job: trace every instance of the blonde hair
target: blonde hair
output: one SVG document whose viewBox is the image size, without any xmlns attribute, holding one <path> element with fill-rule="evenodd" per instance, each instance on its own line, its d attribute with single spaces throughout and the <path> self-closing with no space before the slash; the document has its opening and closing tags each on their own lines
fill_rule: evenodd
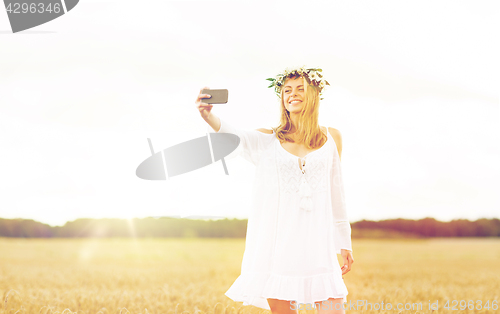
<svg viewBox="0 0 500 314">
<path fill-rule="evenodd" d="M 305 98 L 304 105 L 298 119 L 298 125 L 295 125 L 297 138 L 309 149 L 315 149 L 321 147 L 327 139 L 327 135 L 322 132 L 318 124 L 319 108 L 320 99 L 319 96 L 319 90 L 316 86 L 309 84 L 308 80 L 300 76 L 304 82 L 304 88 Z M 283 96 L 284 88 L 281 89 L 280 123 L 277 128 L 272 128 L 280 142 L 295 142 L 288 134 L 292 127 L 292 123 L 289 112 L 286 108 L 284 103 Z"/>
</svg>

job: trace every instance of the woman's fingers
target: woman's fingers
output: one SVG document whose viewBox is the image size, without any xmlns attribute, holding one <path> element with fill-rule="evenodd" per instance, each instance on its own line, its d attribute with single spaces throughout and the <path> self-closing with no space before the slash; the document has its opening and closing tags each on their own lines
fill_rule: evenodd
<svg viewBox="0 0 500 314">
<path fill-rule="evenodd" d="M 201 100 L 205 98 L 211 98 L 211 95 L 207 94 L 203 94 L 202 91 L 205 89 L 209 89 L 209 87 L 203 87 L 200 91 L 200 92 L 196 99 L 195 103 L 202 117 L 205 119 L 210 115 L 210 111 L 212 110 L 214 104 L 210 104 L 202 102 Z"/>
<path fill-rule="evenodd" d="M 354 261 L 353 257 L 351 252 L 346 253 L 348 254 L 343 255 L 343 264 L 344 264 L 341 269 L 342 271 L 342 275 L 346 274 L 347 273 L 351 270 L 352 265 Z"/>
<path fill-rule="evenodd" d="M 198 104 L 206 105 L 206 103 L 201 102 L 201 99 L 207 98 L 211 98 L 211 95 L 206 94 L 202 94 L 200 93 L 197 97 L 195 103 Z"/>
<path fill-rule="evenodd" d="M 202 87 L 204 88 L 200 89 L 200 92 L 196 99 L 195 104 L 203 118 L 205 118 L 209 115 L 212 108 L 213 108 L 213 104 L 208 104 L 201 101 L 202 99 L 211 97 L 211 95 L 201 93 L 205 89 L 210 89 L 207 87 Z"/>
<path fill-rule="evenodd" d="M 207 98 L 211 98 L 211 95 L 207 94 L 202 94 L 202 91 L 205 89 L 210 89 L 207 87 L 203 87 L 205 88 L 200 89 L 200 92 L 196 100 L 196 104 L 201 103 L 201 99 Z"/>
<path fill-rule="evenodd" d="M 349 268 L 347 256 L 343 256 L 343 262 L 342 271 L 342 275 L 346 274 L 350 269 Z"/>
</svg>

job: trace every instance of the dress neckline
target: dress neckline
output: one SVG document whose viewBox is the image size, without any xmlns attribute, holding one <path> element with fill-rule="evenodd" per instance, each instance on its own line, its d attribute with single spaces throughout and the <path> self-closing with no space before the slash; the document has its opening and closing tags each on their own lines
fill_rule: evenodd
<svg viewBox="0 0 500 314">
<path fill-rule="evenodd" d="M 328 128 L 326 128 L 327 132 L 326 131 L 327 139 L 323 145 L 319 148 L 311 152 L 310 152 L 303 157 L 297 156 L 291 153 L 284 148 L 281 144 L 281 143 L 277 137 L 278 144 L 281 148 L 283 151 L 292 156 L 296 158 L 303 159 L 304 159 L 311 154 L 316 152 L 320 150 L 325 147 L 328 143 L 329 139 L 329 133 Z"/>
</svg>

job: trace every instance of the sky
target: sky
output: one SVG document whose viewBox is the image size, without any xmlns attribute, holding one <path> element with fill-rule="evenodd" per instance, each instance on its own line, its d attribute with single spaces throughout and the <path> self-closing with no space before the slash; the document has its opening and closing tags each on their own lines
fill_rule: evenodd
<svg viewBox="0 0 500 314">
<path fill-rule="evenodd" d="M 81 0 L 75 8 L 60 18 L 26 31 L 13 34 L 5 10 L 0 12 L 0 217 L 34 219 L 54 226 L 79 218 L 141 218 L 151 216 L 189 216 L 247 218 L 255 166 L 239 156 L 226 157 L 229 175 L 225 174 L 221 162 L 163 181 L 151 181 L 138 178 L 135 173 L 137 166 L 151 155 L 148 137 L 156 151 L 205 135 L 209 128 L 196 109 L 195 98 L 202 87 L 229 89 L 228 104 L 214 105 L 212 113 L 240 128 L 251 129 L 277 127 L 280 104 L 266 79 L 294 66 L 320 67 L 331 85 L 325 91 L 320 106 L 319 124 L 339 129 L 343 137 L 342 167 L 349 221 L 431 217 L 444 221 L 456 219 L 500 218 L 499 179 L 500 136 L 498 11 L 500 4 L 495 1 L 307 1 L 142 1 L 101 1 Z"/>
</svg>

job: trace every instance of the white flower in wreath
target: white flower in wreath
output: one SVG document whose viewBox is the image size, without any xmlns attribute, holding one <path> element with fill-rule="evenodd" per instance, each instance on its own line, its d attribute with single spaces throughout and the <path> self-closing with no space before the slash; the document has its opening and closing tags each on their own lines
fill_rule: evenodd
<svg viewBox="0 0 500 314">
<path fill-rule="evenodd" d="M 312 81 L 319 81 L 319 76 L 317 76 L 316 72 L 312 71 L 309 74 L 309 79 Z"/>
</svg>

